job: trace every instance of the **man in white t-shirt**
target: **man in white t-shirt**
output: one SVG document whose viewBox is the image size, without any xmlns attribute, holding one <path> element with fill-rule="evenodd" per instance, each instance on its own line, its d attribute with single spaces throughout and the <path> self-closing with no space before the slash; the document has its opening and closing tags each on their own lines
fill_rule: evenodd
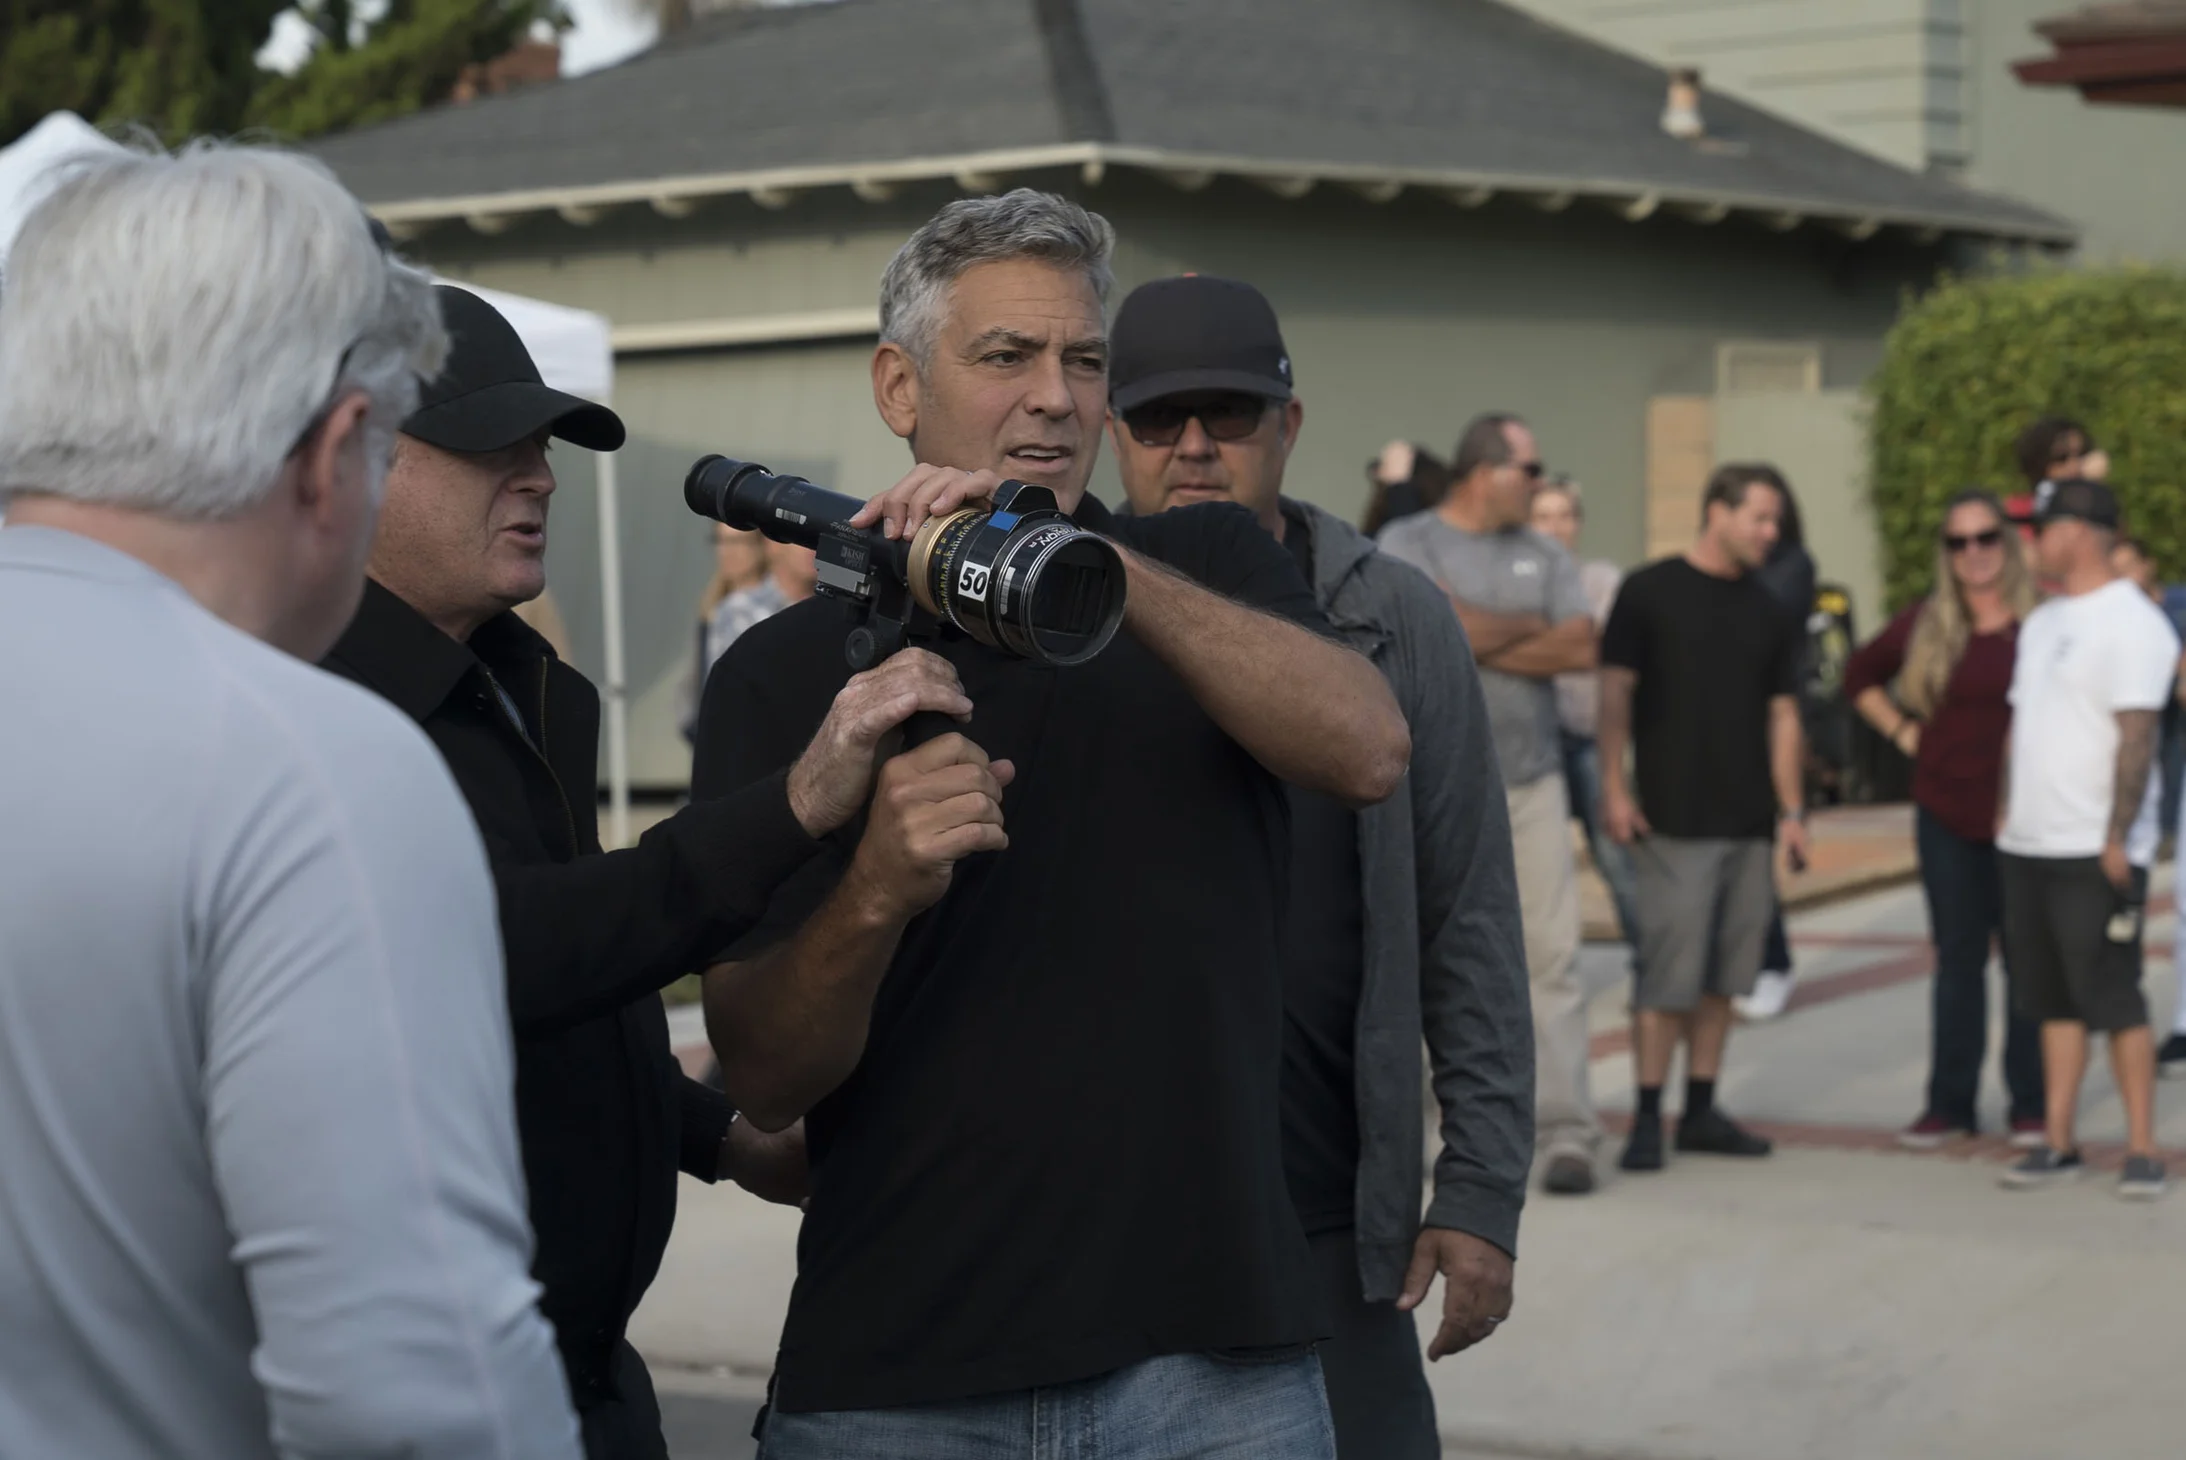
<svg viewBox="0 0 2186 1460">
<path fill-rule="evenodd" d="M 2025 620 L 2018 639 L 1999 851 L 2004 891 L 2004 935 L 2016 1007 L 2041 1024 L 2047 1101 L 2047 1143 L 2006 1172 L 2004 1185 L 2028 1188 L 2078 1176 L 2085 1169 L 2074 1136 L 2077 1096 L 2085 1071 L 2089 1030 L 2110 1036 L 2112 1064 L 2128 1119 L 2129 1145 L 2119 1195 L 2146 1200 L 2161 1195 L 2167 1178 L 2154 1146 L 2154 1046 L 2141 985 L 2140 923 L 2147 867 L 2134 865 L 2133 829 L 2142 816 L 2160 718 L 2180 652 L 2166 619 L 2131 582 L 2114 576 L 2108 556 L 2119 522 L 2116 498 L 2101 482 L 2074 479 L 2040 484 L 2035 501 L 2037 570 L 2059 591 Z"/>
</svg>

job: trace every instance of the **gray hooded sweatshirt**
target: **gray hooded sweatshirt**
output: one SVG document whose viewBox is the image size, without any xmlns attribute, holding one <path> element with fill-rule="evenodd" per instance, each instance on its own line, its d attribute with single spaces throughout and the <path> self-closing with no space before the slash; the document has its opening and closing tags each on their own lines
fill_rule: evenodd
<svg viewBox="0 0 2186 1460">
<path fill-rule="evenodd" d="M 1289 530 L 1309 530 L 1317 598 L 1341 640 L 1369 656 L 1387 677 L 1410 725 L 1413 747 L 1409 773 L 1393 795 L 1358 815 L 1365 921 L 1364 967 L 1356 1026 L 1356 1093 L 1362 1153 L 1356 1186 L 1356 1234 L 1364 1299 L 1383 1302 L 1397 1296 L 1421 1225 L 1466 1231 L 1514 1254 L 1533 1151 L 1534 1058 L 1528 980 L 1506 802 L 1473 653 L 1450 605 L 1425 574 L 1385 554 L 1347 523 L 1317 507 L 1285 500 Z M 1421 1209 L 1425 1139 L 1420 1091 L 1423 1041 L 1442 1113 L 1441 1145 L 1423 1218 Z"/>
</svg>

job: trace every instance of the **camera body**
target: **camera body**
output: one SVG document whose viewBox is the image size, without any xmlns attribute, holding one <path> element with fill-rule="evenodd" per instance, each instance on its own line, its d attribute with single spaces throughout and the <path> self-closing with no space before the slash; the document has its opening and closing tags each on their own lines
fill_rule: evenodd
<svg viewBox="0 0 2186 1460">
<path fill-rule="evenodd" d="M 695 463 L 686 480 L 686 501 L 698 514 L 781 541 L 811 546 L 816 558 L 817 592 L 849 604 L 857 621 L 845 641 L 846 658 L 853 669 L 870 669 L 914 640 L 954 631 L 1007 653 L 1057 667 L 1085 662 L 1103 650 L 1121 622 L 1125 595 L 1124 565 L 1113 543 L 1077 527 L 1046 488 L 1012 480 L 1001 484 L 990 504 L 929 519 L 910 540 L 891 540 L 875 528 L 853 528 L 849 520 L 863 502 L 754 464 L 709 455 Z"/>
</svg>

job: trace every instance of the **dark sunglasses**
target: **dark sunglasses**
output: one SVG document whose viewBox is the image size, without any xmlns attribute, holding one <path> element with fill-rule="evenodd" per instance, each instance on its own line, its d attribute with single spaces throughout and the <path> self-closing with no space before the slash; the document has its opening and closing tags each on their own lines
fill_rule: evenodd
<svg viewBox="0 0 2186 1460">
<path fill-rule="evenodd" d="M 1173 447 L 1181 438 L 1190 420 L 1197 419 L 1210 439 L 1229 443 L 1249 438 L 1259 429 L 1271 402 L 1260 396 L 1242 393 L 1227 393 L 1217 396 L 1156 399 L 1120 412 L 1127 431 L 1138 444 L 1150 447 Z"/>
<path fill-rule="evenodd" d="M 1522 463 L 1511 463 L 1526 476 L 1529 480 L 1537 482 L 1541 480 L 1546 472 L 1542 462 L 1536 460 Z"/>
<path fill-rule="evenodd" d="M 1976 547 L 1993 548 L 2001 543 L 2003 535 L 2001 528 L 1994 528 L 1967 535 L 1944 534 L 1942 540 L 1947 551 L 1954 556 Z"/>
</svg>

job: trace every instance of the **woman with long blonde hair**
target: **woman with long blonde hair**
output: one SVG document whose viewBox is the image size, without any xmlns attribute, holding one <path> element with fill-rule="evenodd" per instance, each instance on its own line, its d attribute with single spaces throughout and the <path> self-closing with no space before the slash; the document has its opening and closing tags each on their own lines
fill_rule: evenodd
<svg viewBox="0 0 2186 1460">
<path fill-rule="evenodd" d="M 2018 536 L 1997 497 L 1985 490 L 1967 489 L 1950 499 L 1939 532 L 1934 589 L 1856 653 L 1846 668 L 1845 689 L 1859 715 L 1912 760 L 1919 860 L 1936 953 L 1932 1009 L 1931 1067 L 1924 1112 L 1898 1139 L 1910 1149 L 1930 1149 L 1976 1132 L 1979 1085 L 1988 1037 L 1987 968 L 1992 943 L 2001 939 L 2002 898 L 1995 848 L 2001 763 L 2010 721 L 2009 700 L 2018 628 L 2039 596 Z M 2038 1027 L 2009 1012 L 2003 1064 L 2012 1145 L 2028 1149 L 2044 1143 L 2044 1092 Z"/>
</svg>

